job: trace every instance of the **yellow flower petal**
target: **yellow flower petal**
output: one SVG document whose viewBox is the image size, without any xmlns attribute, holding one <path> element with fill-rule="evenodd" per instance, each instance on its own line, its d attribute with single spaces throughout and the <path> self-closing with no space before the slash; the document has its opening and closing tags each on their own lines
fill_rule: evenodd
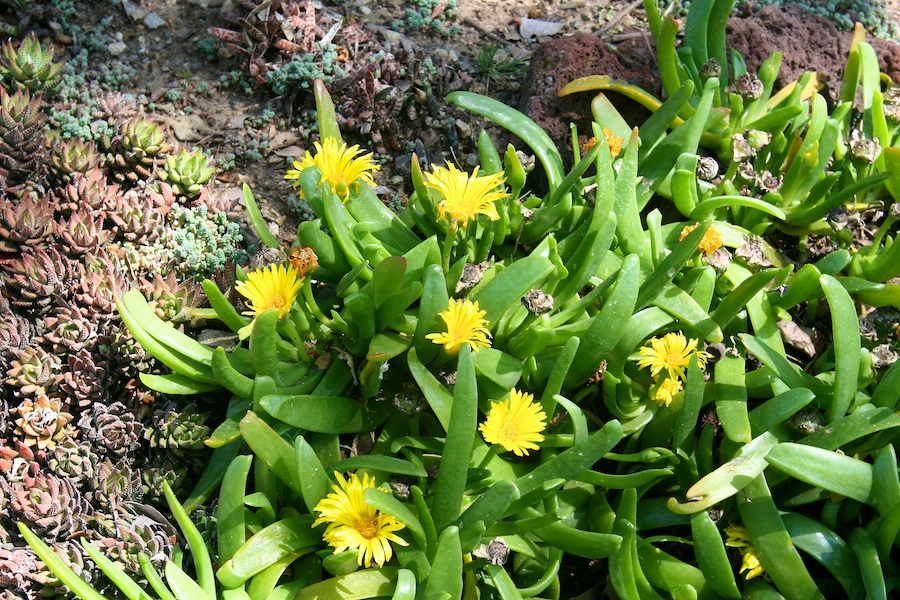
<svg viewBox="0 0 900 600">
<path fill-rule="evenodd" d="M 512 389 L 507 400 L 492 403 L 487 419 L 479 426 L 486 443 L 501 445 L 505 450 L 514 452 L 518 456 L 527 455 L 529 450 L 536 450 L 540 447 L 536 443 L 543 441 L 544 437 L 541 432 L 546 428 L 546 416 L 539 403 L 534 403 L 532 394 Z"/>
<path fill-rule="evenodd" d="M 766 576 L 765 569 L 761 563 L 758 552 L 753 544 L 748 531 L 744 526 L 738 525 L 730 525 L 723 530 L 727 537 L 725 543 L 726 546 L 738 548 L 742 554 L 742 565 L 739 573 L 746 573 L 745 578 L 748 580 L 761 575 Z"/>
<path fill-rule="evenodd" d="M 451 164 L 447 167 L 432 167 L 433 172 L 424 174 L 426 187 L 437 191 L 445 197 L 438 205 L 438 218 L 447 218 L 453 223 L 465 229 L 469 221 L 473 220 L 479 215 L 484 215 L 493 220 L 500 219 L 494 202 L 507 196 L 506 191 L 496 190 L 506 182 L 502 173 L 482 177 L 478 176 L 477 166 L 471 176 Z"/>
<path fill-rule="evenodd" d="M 443 333 L 434 333 L 426 335 L 426 339 L 432 339 L 435 343 L 444 345 L 445 350 L 450 354 L 458 353 L 464 343 L 468 343 L 473 351 L 477 352 L 480 347 L 490 347 L 490 334 L 488 330 L 488 322 L 483 318 L 487 311 L 480 310 L 477 302 L 472 302 L 467 299 L 463 300 L 450 299 L 448 309 L 439 314 L 447 326 L 447 331 Z"/>
<path fill-rule="evenodd" d="M 366 503 L 364 497 L 365 488 L 376 488 L 374 478 L 364 473 L 362 481 L 354 472 L 347 481 L 340 474 L 334 472 L 338 485 L 331 486 L 334 491 L 318 502 L 314 510 L 321 516 L 313 523 L 313 528 L 324 523 L 328 523 L 323 539 L 334 548 L 335 554 L 351 549 L 358 549 L 358 564 L 367 568 L 374 563 L 381 567 L 392 558 L 392 542 L 405 546 L 407 542 L 394 533 L 406 527 L 390 515 L 383 513 Z"/>
<path fill-rule="evenodd" d="M 675 395 L 683 390 L 683 386 L 680 379 L 670 378 L 666 378 L 656 386 L 655 391 L 651 397 L 654 401 L 661 405 L 668 406 L 670 405 Z"/>
<path fill-rule="evenodd" d="M 316 152 L 314 156 L 308 151 L 302 161 L 292 163 L 295 169 L 286 171 L 285 179 L 295 180 L 295 187 L 299 186 L 299 177 L 303 170 L 316 165 L 321 171 L 319 186 L 327 183 L 343 202 L 347 201 L 350 194 L 358 191 L 361 182 L 374 187 L 375 183 L 372 174 L 381 167 L 373 160 L 373 153 L 365 153 L 356 145 L 349 147 L 344 143 L 340 143 L 334 138 L 328 137 L 322 143 L 314 142 Z"/>
<path fill-rule="evenodd" d="M 303 280 L 292 266 L 286 268 L 282 263 L 247 273 L 247 281 L 240 281 L 235 284 L 237 292 L 247 299 L 252 310 L 243 312 L 249 315 L 258 316 L 269 310 L 275 309 L 279 310 L 279 318 L 284 318 L 289 312 L 302 286 Z"/>
<path fill-rule="evenodd" d="M 678 378 L 683 380 L 685 376 L 685 370 L 688 365 L 692 354 L 696 353 L 700 367 L 705 368 L 706 362 L 712 357 L 708 352 L 697 350 L 697 340 L 693 339 L 688 340 L 682 333 L 671 332 L 660 338 L 651 338 L 648 342 L 649 346 L 645 345 L 639 349 L 640 359 L 637 364 L 641 368 L 650 368 L 651 375 L 655 377 L 662 371 L 666 370 L 670 378 L 674 379 Z"/>
</svg>

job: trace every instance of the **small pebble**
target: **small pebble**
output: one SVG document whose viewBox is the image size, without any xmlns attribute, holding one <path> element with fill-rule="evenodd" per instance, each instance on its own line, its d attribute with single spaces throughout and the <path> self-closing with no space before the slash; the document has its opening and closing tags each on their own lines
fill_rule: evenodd
<svg viewBox="0 0 900 600">
<path fill-rule="evenodd" d="M 127 46 L 124 42 L 120 41 L 116 41 L 108 45 L 108 51 L 111 56 L 117 56 L 123 54 L 127 50 Z"/>
<path fill-rule="evenodd" d="M 455 123 L 460 139 L 470 139 L 472 135 L 472 131 L 471 126 L 467 123 L 458 119 Z"/>
<path fill-rule="evenodd" d="M 143 22 L 144 25 L 151 30 L 156 29 L 166 24 L 165 20 L 160 17 L 154 12 L 150 12 L 144 17 Z"/>
</svg>

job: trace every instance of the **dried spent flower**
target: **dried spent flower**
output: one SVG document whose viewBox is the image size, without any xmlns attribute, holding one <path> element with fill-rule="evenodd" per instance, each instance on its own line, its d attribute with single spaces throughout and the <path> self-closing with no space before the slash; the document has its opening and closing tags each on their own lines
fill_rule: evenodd
<svg viewBox="0 0 900 600">
<path fill-rule="evenodd" d="M 263 247 L 249 258 L 249 265 L 252 270 L 260 270 L 276 264 L 283 263 L 287 260 L 287 255 L 282 248 Z"/>
<path fill-rule="evenodd" d="M 287 256 L 287 260 L 294 268 L 300 277 L 304 277 L 308 274 L 314 273 L 318 268 L 318 258 L 315 252 L 312 248 L 303 246 L 295 246 L 290 249 Z"/>
<path fill-rule="evenodd" d="M 759 99 L 762 95 L 764 88 L 762 81 L 755 75 L 748 72 L 737 78 L 734 83 L 727 87 L 727 91 L 738 94 L 746 99 L 753 100 Z"/>
<path fill-rule="evenodd" d="M 719 175 L 719 163 L 714 157 L 708 156 L 704 156 L 699 159 L 696 170 L 698 178 L 699 178 L 705 181 L 712 181 Z"/>
<path fill-rule="evenodd" d="M 732 142 L 731 146 L 732 150 L 732 161 L 740 163 L 746 161 L 747 159 L 755 157 L 757 153 L 757 149 L 748 142 L 744 135 L 740 133 L 732 134 Z"/>
<path fill-rule="evenodd" d="M 486 261 L 478 264 L 465 263 L 458 282 L 454 291 L 458 293 L 472 288 L 479 283 L 482 279 L 486 270 L 491 266 L 490 262 Z"/>
<path fill-rule="evenodd" d="M 900 358 L 900 354 L 892 350 L 889 344 L 881 344 L 872 349 L 871 354 L 874 368 L 884 368 L 893 364 Z"/>
<path fill-rule="evenodd" d="M 538 315 L 545 314 L 552 311 L 554 307 L 554 300 L 552 296 L 536 288 L 532 288 L 521 300 L 522 303 L 531 314 Z"/>
<path fill-rule="evenodd" d="M 484 558 L 490 565 L 501 566 L 505 564 L 510 554 L 510 549 L 502 537 L 497 537 L 487 544 L 482 544 L 472 551 L 472 555 L 479 558 Z"/>
<path fill-rule="evenodd" d="M 857 161 L 873 164 L 877 160 L 881 153 L 882 149 L 880 141 L 877 137 L 870 139 L 865 138 L 857 128 L 851 131 L 849 143 L 851 157 Z"/>
<path fill-rule="evenodd" d="M 744 259 L 749 267 L 765 268 L 773 265 L 765 255 L 765 247 L 761 238 L 757 236 L 750 236 L 743 239 L 742 243 L 735 251 L 735 256 Z"/>
<path fill-rule="evenodd" d="M 732 254 L 727 248 L 723 247 L 710 254 L 703 256 L 703 261 L 714 268 L 718 274 L 722 274 L 726 272 L 732 261 Z"/>
<path fill-rule="evenodd" d="M 715 58 L 712 58 L 702 65 L 700 69 L 700 74 L 701 78 L 707 79 L 715 77 L 716 78 L 720 77 L 722 72 L 721 66 Z"/>
</svg>

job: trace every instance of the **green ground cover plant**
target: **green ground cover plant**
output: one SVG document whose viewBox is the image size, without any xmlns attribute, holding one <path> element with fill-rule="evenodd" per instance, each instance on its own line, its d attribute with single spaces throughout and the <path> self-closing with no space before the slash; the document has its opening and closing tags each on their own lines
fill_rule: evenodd
<svg viewBox="0 0 900 600">
<path fill-rule="evenodd" d="M 141 374 L 147 387 L 169 395 L 215 394 L 229 403 L 228 416 L 205 443 L 216 449 L 203 477 L 182 506 L 166 495 L 194 556 L 195 577 L 177 556 L 159 573 L 141 559 L 143 574 L 159 598 L 504 598 L 561 598 L 560 568 L 566 560 L 600 561 L 613 590 L 621 598 L 887 598 L 900 582 L 892 551 L 900 531 L 900 484 L 896 456 L 900 368 L 896 360 L 896 317 L 866 329 L 866 316 L 899 306 L 893 205 L 900 190 L 900 88 L 883 76 L 862 29 L 856 32 L 838 99 L 831 104 L 812 73 L 781 90 L 772 89 L 780 57 L 775 55 L 755 74 L 723 46 L 732 0 L 692 1 L 682 47 L 675 49 L 677 26 L 646 1 L 667 99 L 604 77 L 572 81 L 562 94 L 596 90 L 590 143 L 576 147 L 571 171 L 547 134 L 523 114 L 485 96 L 455 91 L 446 100 L 508 129 L 523 145 L 498 149 L 486 133 L 478 139 L 480 165 L 473 171 L 412 161 L 413 195 L 400 215 L 388 210 L 372 190 L 373 155 L 343 141 L 324 82 L 314 85 L 321 141 L 286 173 L 316 217 L 299 225 L 296 242 L 285 256 L 238 272 L 235 303 L 210 278 L 203 282 L 210 313 L 239 340 L 230 348 L 206 345 L 168 325 L 136 290 L 116 298 L 117 311 L 135 339 L 171 372 Z M 55 574 L 82 598 L 100 598 L 35 537 L 27 539 Z M 185 515 L 217 496 L 217 536 L 209 551 Z M 624 93 L 654 111 L 646 123 L 631 129 L 604 93 Z M 820 327 L 819 348 L 803 360 L 781 333 L 791 327 Z M 244 202 L 262 244 L 279 250 L 246 186 Z M 110 578 L 129 599 L 154 597 L 122 572 Z M 546 177 L 546 190 L 536 193 L 524 152 L 532 155 Z M 826 250 L 815 257 L 808 248 L 826 238 Z"/>
</svg>

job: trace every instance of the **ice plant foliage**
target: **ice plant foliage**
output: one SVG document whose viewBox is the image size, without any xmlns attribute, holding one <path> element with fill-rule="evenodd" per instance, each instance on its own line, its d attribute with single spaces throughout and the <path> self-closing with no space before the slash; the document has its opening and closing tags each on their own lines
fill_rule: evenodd
<svg viewBox="0 0 900 600">
<path fill-rule="evenodd" d="M 429 334 L 425 336 L 438 344 L 442 344 L 448 354 L 457 354 L 465 343 L 469 344 L 472 350 L 476 352 L 482 347 L 490 347 L 490 334 L 488 330 L 488 323 L 484 318 L 486 311 L 480 310 L 477 301 L 450 299 L 448 309 L 438 314 L 448 327 L 446 332 Z"/>
<path fill-rule="evenodd" d="M 304 169 L 315 166 L 321 170 L 320 186 L 327 183 L 344 203 L 349 199 L 350 194 L 358 192 L 361 183 L 371 186 L 376 185 L 371 175 L 381 167 L 373 160 L 373 153 L 365 153 L 356 145 L 350 147 L 334 138 L 330 137 L 321 142 L 314 142 L 316 154 L 313 156 L 308 150 L 303 160 L 294 162 L 294 169 L 286 172 L 285 179 L 295 180 L 295 188 L 299 183 L 300 174 Z"/>
<path fill-rule="evenodd" d="M 279 310 L 279 317 L 283 318 L 288 314 L 302 286 L 303 279 L 292 266 L 285 267 L 282 263 L 247 273 L 247 281 L 236 283 L 236 291 L 249 301 L 251 310 L 244 312 L 249 315 L 258 316 L 269 310 L 275 309 Z"/>
<path fill-rule="evenodd" d="M 313 523 L 313 527 L 328 523 L 323 539 L 333 547 L 336 554 L 352 549 L 358 549 L 358 564 L 367 568 L 374 562 L 380 567 L 390 560 L 392 556 L 391 541 L 406 547 L 407 542 L 394 533 L 406 527 L 394 517 L 382 512 L 367 504 L 364 498 L 364 489 L 376 487 L 374 478 L 365 473 L 361 481 L 355 472 L 347 480 L 335 471 L 335 477 L 339 485 L 332 486 L 333 492 L 329 494 L 316 505 L 314 510 L 321 516 Z"/>
<path fill-rule="evenodd" d="M 466 228 L 469 221 L 473 220 L 479 215 L 484 215 L 493 220 L 500 219 L 495 202 L 506 197 L 506 192 L 496 189 L 506 183 L 502 173 L 482 177 L 478 177 L 478 166 L 470 175 L 451 164 L 447 167 L 432 167 L 432 173 L 424 173 L 426 187 L 438 191 L 444 198 L 437 206 L 439 218 L 448 218 L 452 224 Z"/>
<path fill-rule="evenodd" d="M 727 536 L 725 543 L 726 546 L 738 548 L 742 555 L 742 563 L 740 571 L 742 573 L 746 572 L 745 578 L 748 580 L 761 575 L 765 576 L 766 572 L 759 559 L 759 555 L 750 537 L 747 529 L 741 525 L 730 525 L 724 529 Z"/>
<path fill-rule="evenodd" d="M 723 241 L 719 232 L 714 227 L 710 226 L 705 233 L 701 241 L 698 245 L 698 249 L 702 250 L 707 256 L 710 256 L 723 246 Z M 697 222 L 696 224 L 684 227 L 679 238 L 679 242 L 699 226 Z"/>
<path fill-rule="evenodd" d="M 514 452 L 518 456 L 526 456 L 530 450 L 539 450 L 538 443 L 544 440 L 542 433 L 546 425 L 546 416 L 539 403 L 535 403 L 532 394 L 521 392 L 513 388 L 506 400 L 492 403 L 487 419 L 478 427 L 486 442 L 502 446 L 505 450 Z"/>
</svg>

